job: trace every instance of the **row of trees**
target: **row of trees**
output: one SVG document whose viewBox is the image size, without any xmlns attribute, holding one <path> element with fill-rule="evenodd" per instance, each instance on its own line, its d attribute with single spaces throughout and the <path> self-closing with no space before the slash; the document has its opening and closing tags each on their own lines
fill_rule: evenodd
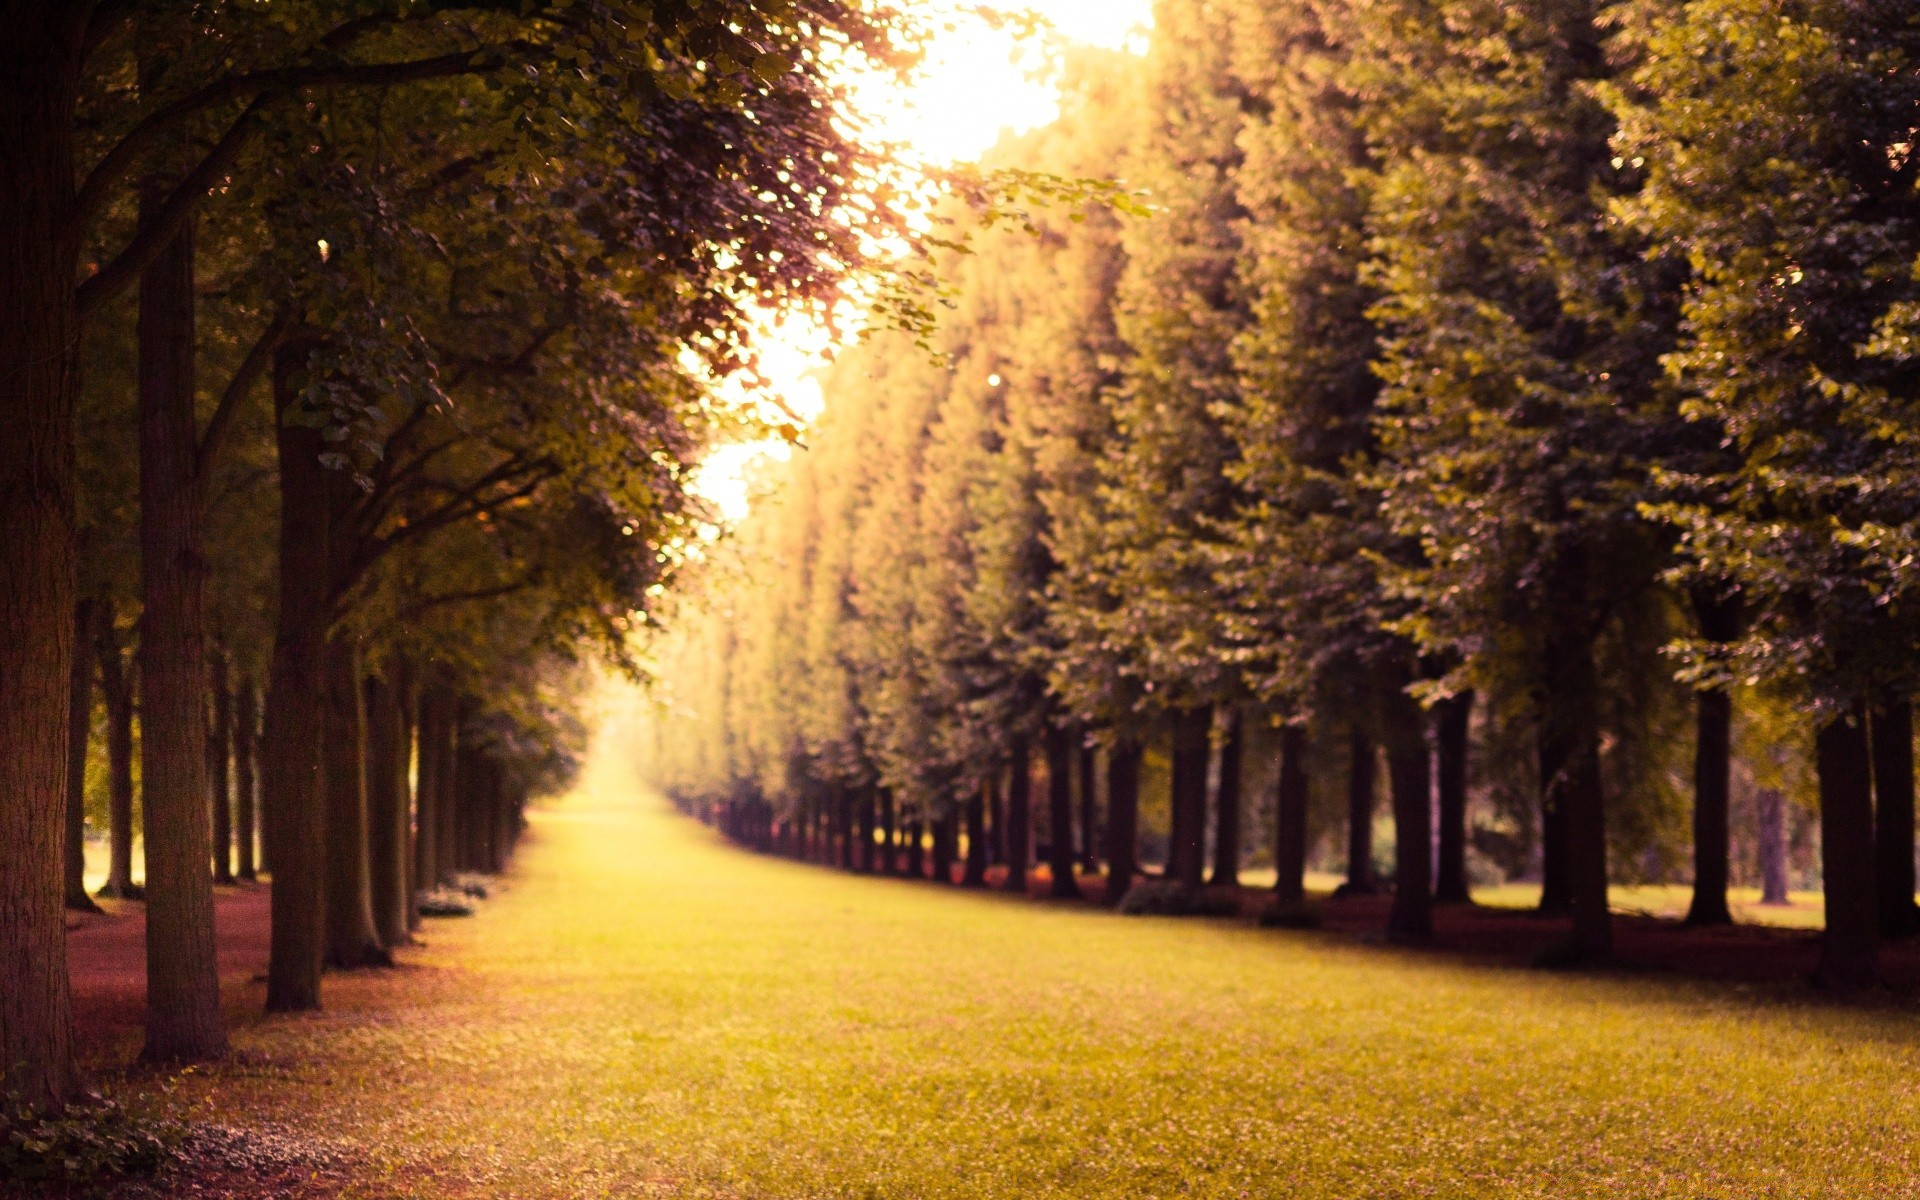
<svg viewBox="0 0 1920 1200">
<path fill-rule="evenodd" d="M 1694 922 L 1728 922 L 1730 784 L 1736 763 L 1776 801 L 1805 764 L 1817 804 L 1827 922 L 1820 974 L 1839 988 L 1871 982 L 1880 938 L 1915 932 L 1913 765 L 1916 314 L 1920 314 L 1920 10 L 1888 0 L 1700 0 L 1684 6 L 1588 0 L 1161 0 L 1147 56 L 1079 59 L 1061 120 L 998 151 L 1010 167 L 1125 178 L 1158 210 L 1148 219 L 1045 213 L 950 262 L 954 306 L 928 354 L 882 335 L 836 362 L 807 451 L 771 468 L 768 492 L 655 648 L 666 694 L 652 770 L 668 793 L 771 837 L 917 823 L 942 864 L 964 843 L 977 881 L 994 810 L 1016 887 L 1030 858 L 1032 760 L 1044 759 L 1052 889 L 1074 893 L 1073 774 L 1091 751 L 1105 760 L 1110 891 L 1131 880 L 1144 749 L 1165 748 L 1170 880 L 1194 890 L 1206 880 L 1209 774 L 1215 774 L 1214 879 L 1238 877 L 1242 762 L 1255 730 L 1272 757 L 1272 854 L 1282 915 L 1300 904 L 1314 780 L 1344 770 L 1349 883 L 1368 888 L 1377 761 L 1393 823 L 1391 934 L 1426 937 L 1433 903 L 1466 900 L 1469 834 L 1532 843 L 1546 909 L 1571 914 L 1568 962 L 1609 956 L 1608 881 L 1674 811 L 1690 812 Z M 1490 823 L 1469 830 L 1470 757 Z M 1781 843 L 1777 803 L 1767 825 L 1775 883 Z"/>
<path fill-rule="evenodd" d="M 884 200 L 886 170 L 846 123 L 832 71 L 855 61 L 904 65 L 908 36 L 885 7 L 839 0 L 290 0 L 22 2 L 0 18 L 0 545 L 0 1037 L 0 1078 L 9 1097 L 58 1107 L 74 1090 L 62 900 L 87 902 L 77 876 L 78 820 L 95 671 L 105 697 L 115 889 L 128 884 L 136 743 L 145 859 L 149 1059 L 205 1059 L 223 1054 L 211 883 L 226 870 L 231 769 L 245 798 L 257 779 L 273 898 L 269 1009 L 316 1008 L 323 969 L 381 962 L 407 935 L 415 893 L 460 868 L 497 867 L 527 796 L 562 781 L 581 737 L 572 701 L 585 657 L 631 667 L 625 643 L 706 517 L 686 482 L 709 441 L 745 421 L 709 402 L 711 379 L 749 365 L 748 333 L 757 311 L 838 303 L 844 279 L 899 222 Z"/>
</svg>

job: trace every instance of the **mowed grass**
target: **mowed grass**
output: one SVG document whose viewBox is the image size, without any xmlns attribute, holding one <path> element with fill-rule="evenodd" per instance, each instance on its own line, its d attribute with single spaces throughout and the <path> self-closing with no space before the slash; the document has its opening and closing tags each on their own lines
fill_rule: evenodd
<svg viewBox="0 0 1920 1200">
<path fill-rule="evenodd" d="M 841 874 L 738 852 L 664 809 L 603 763 L 577 795 L 539 815 L 506 891 L 473 920 L 434 922 L 403 970 L 330 978 L 326 1014 L 252 1021 L 237 1033 L 241 1062 L 173 1082 L 166 1106 L 234 1124 L 269 1124 L 351 1144 L 367 1163 L 360 1194 L 384 1196 L 969 1197 L 1847 1197 L 1920 1195 L 1920 1024 L 1911 1012 L 1831 1007 L 1795 992 L 1749 992 L 1642 977 L 1572 976 L 1464 965 L 1433 955 L 1225 923 L 1136 918 Z"/>
</svg>

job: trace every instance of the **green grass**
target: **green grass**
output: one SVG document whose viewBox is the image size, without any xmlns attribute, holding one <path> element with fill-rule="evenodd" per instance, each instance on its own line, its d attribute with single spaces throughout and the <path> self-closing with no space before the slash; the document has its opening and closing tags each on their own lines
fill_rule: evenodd
<svg viewBox="0 0 1920 1200">
<path fill-rule="evenodd" d="M 436 923 L 403 970 L 331 980 L 326 1014 L 252 1022 L 238 1032 L 241 1063 L 178 1080 L 167 1107 L 233 1123 L 266 1122 L 354 1144 L 368 1157 L 367 1195 L 971 1198 L 1036 1197 L 1911 1197 L 1920 1186 L 1920 1050 L 1911 1013 L 1827 1007 L 1799 995 L 1628 977 L 1571 976 L 1463 965 L 1430 955 L 1224 923 L 1135 918 L 845 875 L 737 852 L 640 797 L 616 772 L 600 769 L 574 798 L 539 815 L 507 891 L 473 920 Z"/>
</svg>

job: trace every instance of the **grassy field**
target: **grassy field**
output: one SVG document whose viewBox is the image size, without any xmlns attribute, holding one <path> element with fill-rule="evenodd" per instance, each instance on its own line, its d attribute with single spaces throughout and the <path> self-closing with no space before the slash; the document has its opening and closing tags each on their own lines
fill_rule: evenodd
<svg viewBox="0 0 1920 1200">
<path fill-rule="evenodd" d="M 576 796 L 540 815 L 507 890 L 473 920 L 434 923 L 402 970 L 331 979 L 327 1013 L 245 1025 L 240 1063 L 175 1080 L 165 1106 L 233 1124 L 268 1124 L 350 1144 L 367 1161 L 364 1195 L 531 1197 L 840 1197 L 863 1200 L 951 1197 L 1858 1197 L 1920 1195 L 1920 1023 L 1912 1013 L 1828 1008 L 1800 996 L 1627 977 L 1569 976 L 1465 966 L 1422 954 L 1235 925 L 1135 918 L 850 876 L 740 853 L 644 799 L 616 770 L 600 769 Z"/>
</svg>

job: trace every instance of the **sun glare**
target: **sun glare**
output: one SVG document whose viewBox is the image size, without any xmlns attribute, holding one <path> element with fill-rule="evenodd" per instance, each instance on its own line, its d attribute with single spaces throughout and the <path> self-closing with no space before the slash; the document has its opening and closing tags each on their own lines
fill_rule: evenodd
<svg viewBox="0 0 1920 1200">
<path fill-rule="evenodd" d="M 1151 15 L 1150 0 L 1031 0 L 1020 6 L 1042 16 L 1052 32 L 1022 39 L 1009 27 L 996 28 L 965 5 L 943 4 L 925 19 L 938 31 L 915 78 L 904 85 L 890 79 L 863 80 L 854 88 L 856 105 L 874 138 L 902 146 L 906 155 L 929 167 L 976 160 L 1007 131 L 1019 132 L 1041 126 L 1058 116 L 1059 91 L 1043 70 L 1046 36 L 1075 44 L 1141 51 Z M 832 345 L 825 332 L 807 321 L 789 320 L 759 339 L 766 390 L 802 421 L 812 419 L 824 404 L 816 376 Z M 731 444 L 712 452 L 696 474 L 693 486 L 729 522 L 742 518 L 750 508 L 751 469 L 762 457 L 784 455 L 784 442 Z M 723 387 L 723 398 L 746 405 L 756 399 L 744 387 Z"/>
</svg>

